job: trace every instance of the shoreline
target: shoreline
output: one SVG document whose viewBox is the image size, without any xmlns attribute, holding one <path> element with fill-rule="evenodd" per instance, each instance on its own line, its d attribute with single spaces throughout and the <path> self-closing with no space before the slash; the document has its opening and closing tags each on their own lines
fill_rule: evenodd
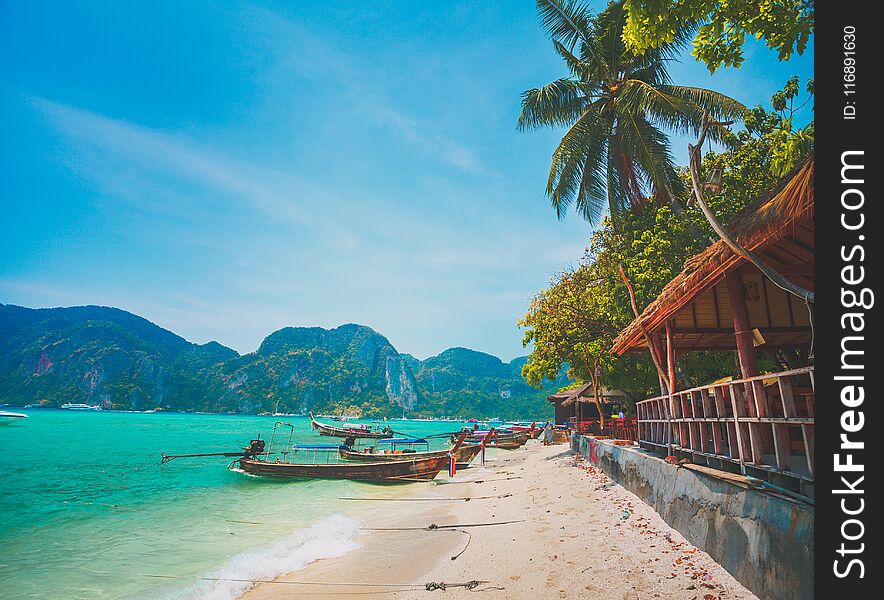
<svg viewBox="0 0 884 600">
<path fill-rule="evenodd" d="M 582 463 L 565 444 L 544 447 L 532 440 L 518 451 L 489 450 L 487 464 L 459 471 L 454 480 L 407 487 L 402 494 L 384 494 L 389 500 L 366 501 L 345 514 L 367 529 L 423 528 L 432 523 L 438 525 L 519 522 L 457 529 L 363 531 L 355 539 L 361 546 L 336 558 L 319 559 L 298 570 L 252 588 L 240 597 L 244 600 L 274 600 L 317 597 L 358 598 L 373 594 L 400 600 L 426 594 L 425 584 L 481 582 L 473 591 L 481 591 L 484 599 L 595 597 L 630 600 L 669 598 L 676 600 L 758 600 L 706 554 L 689 544 L 678 532 L 666 525 L 653 509 L 593 467 Z M 467 593 L 465 587 L 449 587 L 447 593 Z"/>
</svg>

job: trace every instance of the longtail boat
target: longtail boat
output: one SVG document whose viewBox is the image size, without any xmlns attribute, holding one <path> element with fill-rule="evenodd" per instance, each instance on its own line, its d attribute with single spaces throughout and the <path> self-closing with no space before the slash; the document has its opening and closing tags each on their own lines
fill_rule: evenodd
<svg viewBox="0 0 884 600">
<path fill-rule="evenodd" d="M 466 443 L 480 443 L 487 438 L 489 441 L 493 439 L 499 442 L 509 442 L 518 443 L 519 446 L 523 445 L 529 438 L 529 432 L 499 431 L 492 429 L 487 431 L 471 431 L 467 430 L 467 434 Z M 453 442 L 459 434 L 455 434 L 451 436 Z"/>
<path fill-rule="evenodd" d="M 523 446 L 526 440 L 505 439 L 501 440 L 492 439 L 486 442 L 486 447 L 507 450 L 514 450 Z M 479 443 L 471 442 L 467 445 L 480 447 Z"/>
<path fill-rule="evenodd" d="M 484 444 L 487 447 L 491 447 L 508 450 L 518 449 L 526 443 L 530 436 L 530 432 L 514 432 L 510 431 L 500 432 L 493 428 L 488 431 L 473 431 L 465 430 L 468 435 L 464 442 L 466 445 L 480 445 Z"/>
<path fill-rule="evenodd" d="M 396 461 L 303 463 L 277 459 L 272 461 L 256 456 L 241 457 L 231 463 L 230 468 L 238 464 L 240 469 L 249 474 L 267 477 L 297 479 L 344 479 L 367 482 L 379 483 L 390 482 L 428 481 L 435 478 L 439 472 L 450 465 L 450 459 L 447 451 L 444 456 L 424 457 L 402 457 Z M 283 455 L 295 454 L 300 450 L 331 450 L 340 448 L 330 444 L 291 446 Z M 463 442 L 463 434 L 450 452 L 456 454 Z"/>
<path fill-rule="evenodd" d="M 427 444 L 426 440 L 407 438 L 395 438 L 388 440 L 382 440 L 378 443 L 390 447 L 386 450 L 376 447 L 367 447 L 361 451 L 345 446 L 340 448 L 339 455 L 346 460 L 361 462 L 392 462 L 408 458 L 422 458 L 443 457 L 447 459 L 451 450 L 415 450 L 414 447 Z M 481 451 L 481 445 L 463 444 L 457 451 L 455 455 L 456 467 L 460 469 L 466 468 Z M 404 451 L 400 446 L 408 446 Z"/>
<path fill-rule="evenodd" d="M 330 425 L 316 421 L 311 411 L 309 415 L 311 419 L 311 425 L 312 429 L 318 430 L 321 435 L 345 438 L 378 439 L 389 438 L 393 436 L 392 430 L 387 426 L 382 431 L 373 430 L 369 427 L 364 425 L 353 425 L 345 427 L 341 427 Z"/>
<path fill-rule="evenodd" d="M 433 479 L 450 464 L 447 455 L 427 458 L 407 458 L 394 461 L 330 463 L 323 464 L 272 462 L 257 458 L 242 458 L 235 461 L 244 472 L 253 475 L 282 478 L 299 479 L 344 479 L 367 482 L 391 482 L 428 481 Z"/>
</svg>

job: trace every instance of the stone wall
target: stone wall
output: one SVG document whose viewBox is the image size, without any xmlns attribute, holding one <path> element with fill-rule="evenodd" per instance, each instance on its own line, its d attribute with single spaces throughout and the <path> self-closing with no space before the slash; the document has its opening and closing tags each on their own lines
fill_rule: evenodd
<svg viewBox="0 0 884 600">
<path fill-rule="evenodd" d="M 813 597 L 813 507 L 760 491 L 746 489 L 717 478 L 673 465 L 636 447 L 617 446 L 606 441 L 574 434 L 571 441 L 572 449 L 655 509 L 668 524 L 678 531 L 691 543 L 706 552 L 762 600 L 805 600 Z"/>
</svg>

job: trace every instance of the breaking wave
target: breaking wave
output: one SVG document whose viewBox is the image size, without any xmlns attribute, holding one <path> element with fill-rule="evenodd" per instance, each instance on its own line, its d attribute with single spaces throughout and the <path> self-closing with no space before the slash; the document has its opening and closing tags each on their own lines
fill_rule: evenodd
<svg viewBox="0 0 884 600">
<path fill-rule="evenodd" d="M 336 514 L 323 519 L 308 528 L 300 530 L 264 549 L 239 554 L 232 557 L 225 566 L 207 575 L 208 578 L 217 578 L 223 581 L 203 581 L 188 590 L 184 597 L 195 600 L 235 600 L 253 586 L 251 580 L 269 580 L 283 574 L 302 569 L 312 562 L 320 559 L 337 557 L 358 548 L 360 544 L 355 539 L 359 532 L 359 523 L 351 518 Z"/>
</svg>

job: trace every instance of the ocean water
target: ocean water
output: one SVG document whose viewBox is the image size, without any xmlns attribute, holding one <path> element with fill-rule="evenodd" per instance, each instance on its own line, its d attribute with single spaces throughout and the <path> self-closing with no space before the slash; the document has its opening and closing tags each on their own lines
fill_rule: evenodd
<svg viewBox="0 0 884 600">
<path fill-rule="evenodd" d="M 29 411 L 30 419 L 0 427 L 0 579 L 0 598 L 129 599 L 205 598 L 224 600 L 235 598 L 249 586 L 234 582 L 207 582 L 199 578 L 260 579 L 296 570 L 314 560 L 343 554 L 359 546 L 359 523 L 347 514 L 355 503 L 339 500 L 343 496 L 388 495 L 402 492 L 399 486 L 372 485 L 345 481 L 279 481 L 254 478 L 226 468 L 230 457 L 182 458 L 161 466 L 161 454 L 236 451 L 258 435 L 269 440 L 276 419 L 293 423 L 297 443 L 327 443 L 335 440 L 311 432 L 308 418 L 153 413 L 81 412 L 42 409 Z M 419 436 L 457 430 L 460 422 L 390 421 L 393 430 Z M 444 448 L 444 440 L 434 440 L 433 448 Z"/>
</svg>

